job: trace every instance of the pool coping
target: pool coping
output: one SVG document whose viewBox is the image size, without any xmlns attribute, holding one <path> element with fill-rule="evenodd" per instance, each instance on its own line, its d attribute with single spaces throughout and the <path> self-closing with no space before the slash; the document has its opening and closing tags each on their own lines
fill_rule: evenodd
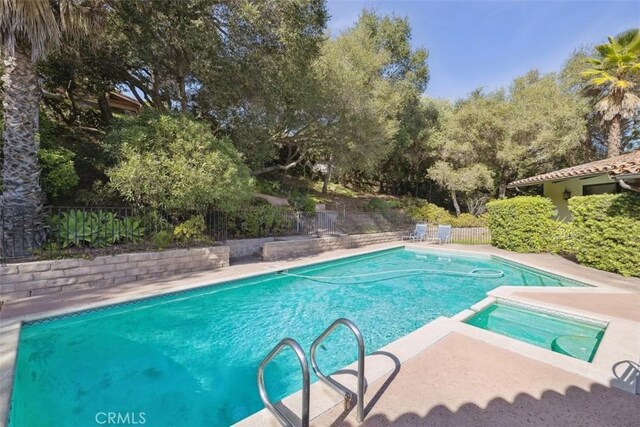
<svg viewBox="0 0 640 427">
<path fill-rule="evenodd" d="M 512 338 L 466 324 L 464 320 L 497 301 L 497 297 L 488 297 L 473 305 L 474 309 L 466 309 L 451 317 L 439 317 L 432 321 L 367 356 L 365 360 L 366 384 L 371 384 L 390 374 L 396 368 L 389 366 L 388 361 L 381 359 L 377 354 L 393 354 L 397 363 L 402 364 L 410 360 L 450 334 L 457 333 L 513 352 L 526 357 L 587 378 L 597 383 L 609 386 L 613 386 L 632 393 L 634 385 L 617 380 L 611 370 L 611 366 L 620 360 L 620 343 L 626 344 L 623 348 L 623 358 L 634 359 L 640 350 L 640 342 L 634 345 L 628 338 L 630 333 L 638 329 L 639 323 L 622 319 L 612 318 L 581 310 L 571 310 L 564 307 L 558 312 L 609 323 L 596 354 L 592 362 L 587 362 L 561 354 Z M 310 416 L 311 421 L 344 401 L 342 397 L 323 383 L 316 382 L 311 385 Z M 258 427 L 265 426 L 276 427 L 280 425 L 266 408 L 236 423 L 233 427 Z M 335 372 L 332 377 L 343 384 L 352 391 L 356 390 L 357 361 Z M 291 412 L 298 414 L 301 403 L 301 392 L 297 391 L 281 400 L 280 405 L 286 407 Z M 520 290 L 525 287 L 510 286 L 495 288 L 499 290 L 506 288 Z M 535 305 L 528 301 L 529 306 Z"/>
<path fill-rule="evenodd" d="M 516 353 L 590 379 L 604 385 L 612 385 L 631 393 L 633 385 L 617 380 L 611 370 L 611 366 L 620 360 L 620 354 L 632 361 L 640 352 L 640 339 L 636 345 L 628 337 L 638 330 L 640 323 L 596 313 L 543 302 L 529 300 L 513 293 L 527 291 L 533 292 L 548 291 L 562 293 L 582 292 L 597 293 L 633 293 L 593 281 L 587 283 L 581 278 L 571 277 L 497 255 L 446 249 L 431 250 L 422 246 L 411 246 L 419 251 L 432 252 L 451 252 L 488 258 L 496 257 L 501 259 L 588 285 L 571 287 L 517 286 L 501 286 L 488 292 L 486 298 L 450 317 L 439 317 L 408 334 L 375 351 L 365 358 L 366 383 L 370 384 L 388 375 L 394 368 L 389 369 L 388 362 L 381 362 L 376 353 L 392 354 L 401 365 L 452 333 L 458 333 Z M 499 300 L 512 302 L 607 324 L 607 328 L 592 363 L 587 362 L 564 355 L 512 338 L 466 324 L 465 320 Z M 324 383 L 316 382 L 311 385 L 310 421 L 343 402 L 343 399 Z M 272 415 L 266 408 L 232 425 L 238 427 L 280 426 Z M 356 391 L 356 383 L 357 361 L 335 372 L 332 377 L 343 384 L 352 391 Z M 301 392 L 297 391 L 281 400 L 280 405 L 286 407 L 289 412 L 297 413 L 301 405 Z"/>
<path fill-rule="evenodd" d="M 87 304 L 81 308 L 77 307 L 69 307 L 7 318 L 0 318 L 0 383 L 5 384 L 0 391 L 0 423 L 7 426 L 13 385 L 15 364 L 21 327 L 23 323 L 76 313 L 154 298 L 209 287 L 213 287 L 233 281 L 251 278 L 279 271 L 306 267 L 363 255 L 403 248 L 427 252 L 442 252 L 484 258 L 496 258 L 541 272 L 559 276 L 588 286 L 576 287 L 502 286 L 489 291 L 488 296 L 502 288 L 509 288 L 512 292 L 551 290 L 567 290 L 586 289 L 608 293 L 628 293 L 623 290 L 552 269 L 531 265 L 520 260 L 510 259 L 508 255 L 500 255 L 464 250 L 417 245 L 406 242 L 391 242 L 372 249 L 364 250 L 327 259 L 313 260 L 303 260 L 284 267 L 278 266 L 278 262 L 271 262 L 271 266 L 266 266 L 260 271 L 221 278 L 216 280 L 196 281 L 177 285 L 173 288 L 155 289 L 141 289 L 139 296 L 117 296 L 107 300 Z M 398 347 L 403 345 L 408 338 L 414 349 L 421 347 L 412 342 L 417 335 L 413 335 L 430 325 L 435 324 L 435 331 L 421 332 L 428 338 L 426 342 L 435 343 L 452 331 L 450 329 L 442 336 L 439 327 L 449 321 L 460 322 L 454 319 L 464 311 L 450 318 L 440 317 L 426 324 L 417 330 L 392 342 L 374 353 L 391 350 L 405 354 L 416 354 L 427 347 L 415 352 L 400 351 Z M 267 410 L 263 409 L 238 423 L 243 423 Z M 281 401 L 287 403 L 291 399 L 295 399 L 296 392 Z M 324 396 L 329 397 L 336 394 L 330 390 L 324 390 Z M 318 386 L 327 387 L 320 383 L 313 383 L 312 390 Z M 378 378 L 387 372 L 379 372 Z M 536 305 L 543 305 L 547 303 L 536 302 Z M 325 409 L 335 406 L 335 402 Z M 353 367 L 350 365 L 340 371 Z M 336 398 L 327 400 L 332 403 Z M 407 356 L 407 360 L 414 356 Z M 480 304 L 483 300 L 472 306 Z M 378 371 L 384 370 L 377 367 Z M 522 344 L 531 345 L 517 341 Z"/>
</svg>

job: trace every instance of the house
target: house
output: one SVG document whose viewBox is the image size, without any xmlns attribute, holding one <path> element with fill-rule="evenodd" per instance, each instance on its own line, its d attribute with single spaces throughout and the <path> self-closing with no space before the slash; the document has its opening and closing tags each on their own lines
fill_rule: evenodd
<svg viewBox="0 0 640 427">
<path fill-rule="evenodd" d="M 120 93 L 114 92 L 109 92 L 107 95 L 107 101 L 113 112 L 117 114 L 122 114 L 135 115 L 139 114 L 142 107 L 142 104 L 135 99 Z M 88 98 L 80 101 L 81 106 L 97 109 L 99 108 L 98 101 L 94 98 Z"/>
<path fill-rule="evenodd" d="M 508 184 L 508 188 L 517 188 L 543 184 L 543 196 L 550 198 L 558 210 L 558 218 L 568 220 L 572 219 L 568 207 L 567 200 L 573 196 L 581 196 L 610 193 L 617 193 L 623 191 L 635 191 L 640 192 L 640 149 L 630 153 L 550 172 L 543 174 L 514 181 Z"/>
</svg>

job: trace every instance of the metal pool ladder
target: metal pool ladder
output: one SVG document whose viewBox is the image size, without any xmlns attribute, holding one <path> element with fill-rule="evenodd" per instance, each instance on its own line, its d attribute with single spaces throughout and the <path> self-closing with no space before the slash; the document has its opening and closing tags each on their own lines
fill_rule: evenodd
<svg viewBox="0 0 640 427">
<path fill-rule="evenodd" d="M 325 338 L 329 335 L 341 324 L 350 329 L 355 336 L 358 344 L 358 364 L 356 401 L 358 422 L 362 422 L 364 418 L 364 385 L 365 351 L 364 339 L 360 330 L 354 323 L 345 318 L 339 318 L 330 325 L 312 344 L 310 351 L 310 355 L 312 367 L 319 379 L 345 398 L 345 406 L 353 400 L 354 394 L 343 385 L 321 372 L 315 357 L 317 348 Z M 286 346 L 292 347 L 301 365 L 303 377 L 302 400 L 302 427 L 309 427 L 309 402 L 310 398 L 309 373 L 306 357 L 300 345 L 294 339 L 286 338 L 279 342 L 260 364 L 258 370 L 258 384 L 260 397 L 265 406 L 276 418 L 282 426 L 293 427 L 294 425 L 269 399 L 264 382 L 264 370 L 267 364 Z"/>
<path fill-rule="evenodd" d="M 364 418 L 364 409 L 363 405 L 364 395 L 365 350 L 364 339 L 358 327 L 352 322 L 345 318 L 339 318 L 330 325 L 312 344 L 310 351 L 311 364 L 314 371 L 318 378 L 344 397 L 345 401 L 345 406 L 354 399 L 353 393 L 344 386 L 330 377 L 323 374 L 318 366 L 315 355 L 317 348 L 323 340 L 335 330 L 341 324 L 345 326 L 351 330 L 356 338 L 358 346 L 358 362 L 356 406 L 357 404 L 357 421 L 362 422 Z"/>
<path fill-rule="evenodd" d="M 301 423 L 302 427 L 309 427 L 309 411 L 310 377 L 307 360 L 303 350 L 299 344 L 294 340 L 290 338 L 284 338 L 278 343 L 259 365 L 258 370 L 258 385 L 260 397 L 266 408 L 274 415 L 281 425 L 288 427 L 293 427 L 294 425 L 280 410 L 273 405 L 268 396 L 264 382 L 264 369 L 269 362 L 281 351 L 287 346 L 291 347 L 296 355 L 301 366 L 303 378 L 302 399 L 302 408 Z"/>
</svg>

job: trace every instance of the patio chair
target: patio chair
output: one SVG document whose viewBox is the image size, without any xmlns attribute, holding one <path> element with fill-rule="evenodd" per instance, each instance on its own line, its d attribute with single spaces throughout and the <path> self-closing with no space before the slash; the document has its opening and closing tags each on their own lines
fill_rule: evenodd
<svg viewBox="0 0 640 427">
<path fill-rule="evenodd" d="M 416 241 L 424 241 L 427 231 L 427 224 L 425 223 L 418 223 L 415 227 L 414 231 L 409 234 L 410 235 L 402 236 L 401 240 L 409 239 L 415 242 Z"/>
<path fill-rule="evenodd" d="M 438 225 L 436 233 L 434 235 L 426 237 L 426 241 L 432 241 L 441 244 L 450 243 L 451 239 L 451 233 L 452 225 Z"/>
</svg>

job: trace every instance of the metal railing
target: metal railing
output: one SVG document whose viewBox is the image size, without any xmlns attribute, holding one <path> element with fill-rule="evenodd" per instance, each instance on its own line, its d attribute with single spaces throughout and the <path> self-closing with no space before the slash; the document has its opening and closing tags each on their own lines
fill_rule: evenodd
<svg viewBox="0 0 640 427">
<path fill-rule="evenodd" d="M 320 236 L 409 230 L 413 222 L 400 212 L 359 212 L 337 211 L 299 212 L 290 209 L 259 206 L 227 213 L 211 209 L 168 211 L 159 209 L 120 207 L 61 207 L 47 206 L 35 214 L 30 209 L 0 206 L 0 261 L 8 262 L 65 257 L 90 256 L 146 250 L 155 250 L 175 247 L 202 246 L 233 239 L 292 236 Z M 202 216 L 204 228 L 197 237 L 182 238 L 174 233 L 176 227 L 197 216 Z"/>
<path fill-rule="evenodd" d="M 491 235 L 489 229 L 486 227 L 470 227 L 466 228 L 458 227 L 453 227 L 451 230 L 450 239 L 450 243 L 467 244 L 491 244 Z M 437 231 L 437 224 L 428 224 L 427 235 L 430 236 L 435 235 Z"/>
<path fill-rule="evenodd" d="M 352 401 L 354 396 L 352 392 L 344 386 L 329 376 L 323 374 L 318 365 L 315 357 L 317 348 L 325 338 L 333 332 L 338 326 L 343 325 L 350 329 L 355 336 L 358 344 L 358 362 L 356 403 L 357 407 L 357 421 L 361 423 L 364 419 L 364 390 L 365 350 L 365 346 L 362 334 L 357 326 L 352 322 L 345 318 L 339 318 L 330 325 L 312 344 L 310 351 L 310 358 L 313 370 L 320 380 L 326 384 L 345 398 L 345 406 Z"/>
<path fill-rule="evenodd" d="M 265 406 L 276 418 L 282 426 L 289 427 L 295 426 L 269 399 L 264 380 L 264 370 L 268 363 L 287 346 L 292 348 L 298 359 L 302 372 L 303 379 L 302 398 L 302 406 L 301 423 L 302 427 L 309 427 L 309 410 L 310 388 L 310 377 L 307 360 L 304 352 L 299 344 L 294 340 L 290 338 L 284 338 L 279 342 L 263 360 L 258 367 L 258 385 L 260 398 Z"/>
<path fill-rule="evenodd" d="M 165 212 L 159 209 L 145 209 L 126 207 L 60 207 L 46 206 L 35 214 L 31 213 L 33 209 L 10 207 L 0 207 L 0 261 L 19 261 L 23 260 L 100 255 L 145 250 L 155 250 L 167 247 L 178 247 L 210 245 L 227 239 L 227 218 L 223 212 L 208 209 Z M 186 234 L 174 235 L 175 228 L 180 224 L 197 216 L 202 218 L 197 237 Z"/>
</svg>

